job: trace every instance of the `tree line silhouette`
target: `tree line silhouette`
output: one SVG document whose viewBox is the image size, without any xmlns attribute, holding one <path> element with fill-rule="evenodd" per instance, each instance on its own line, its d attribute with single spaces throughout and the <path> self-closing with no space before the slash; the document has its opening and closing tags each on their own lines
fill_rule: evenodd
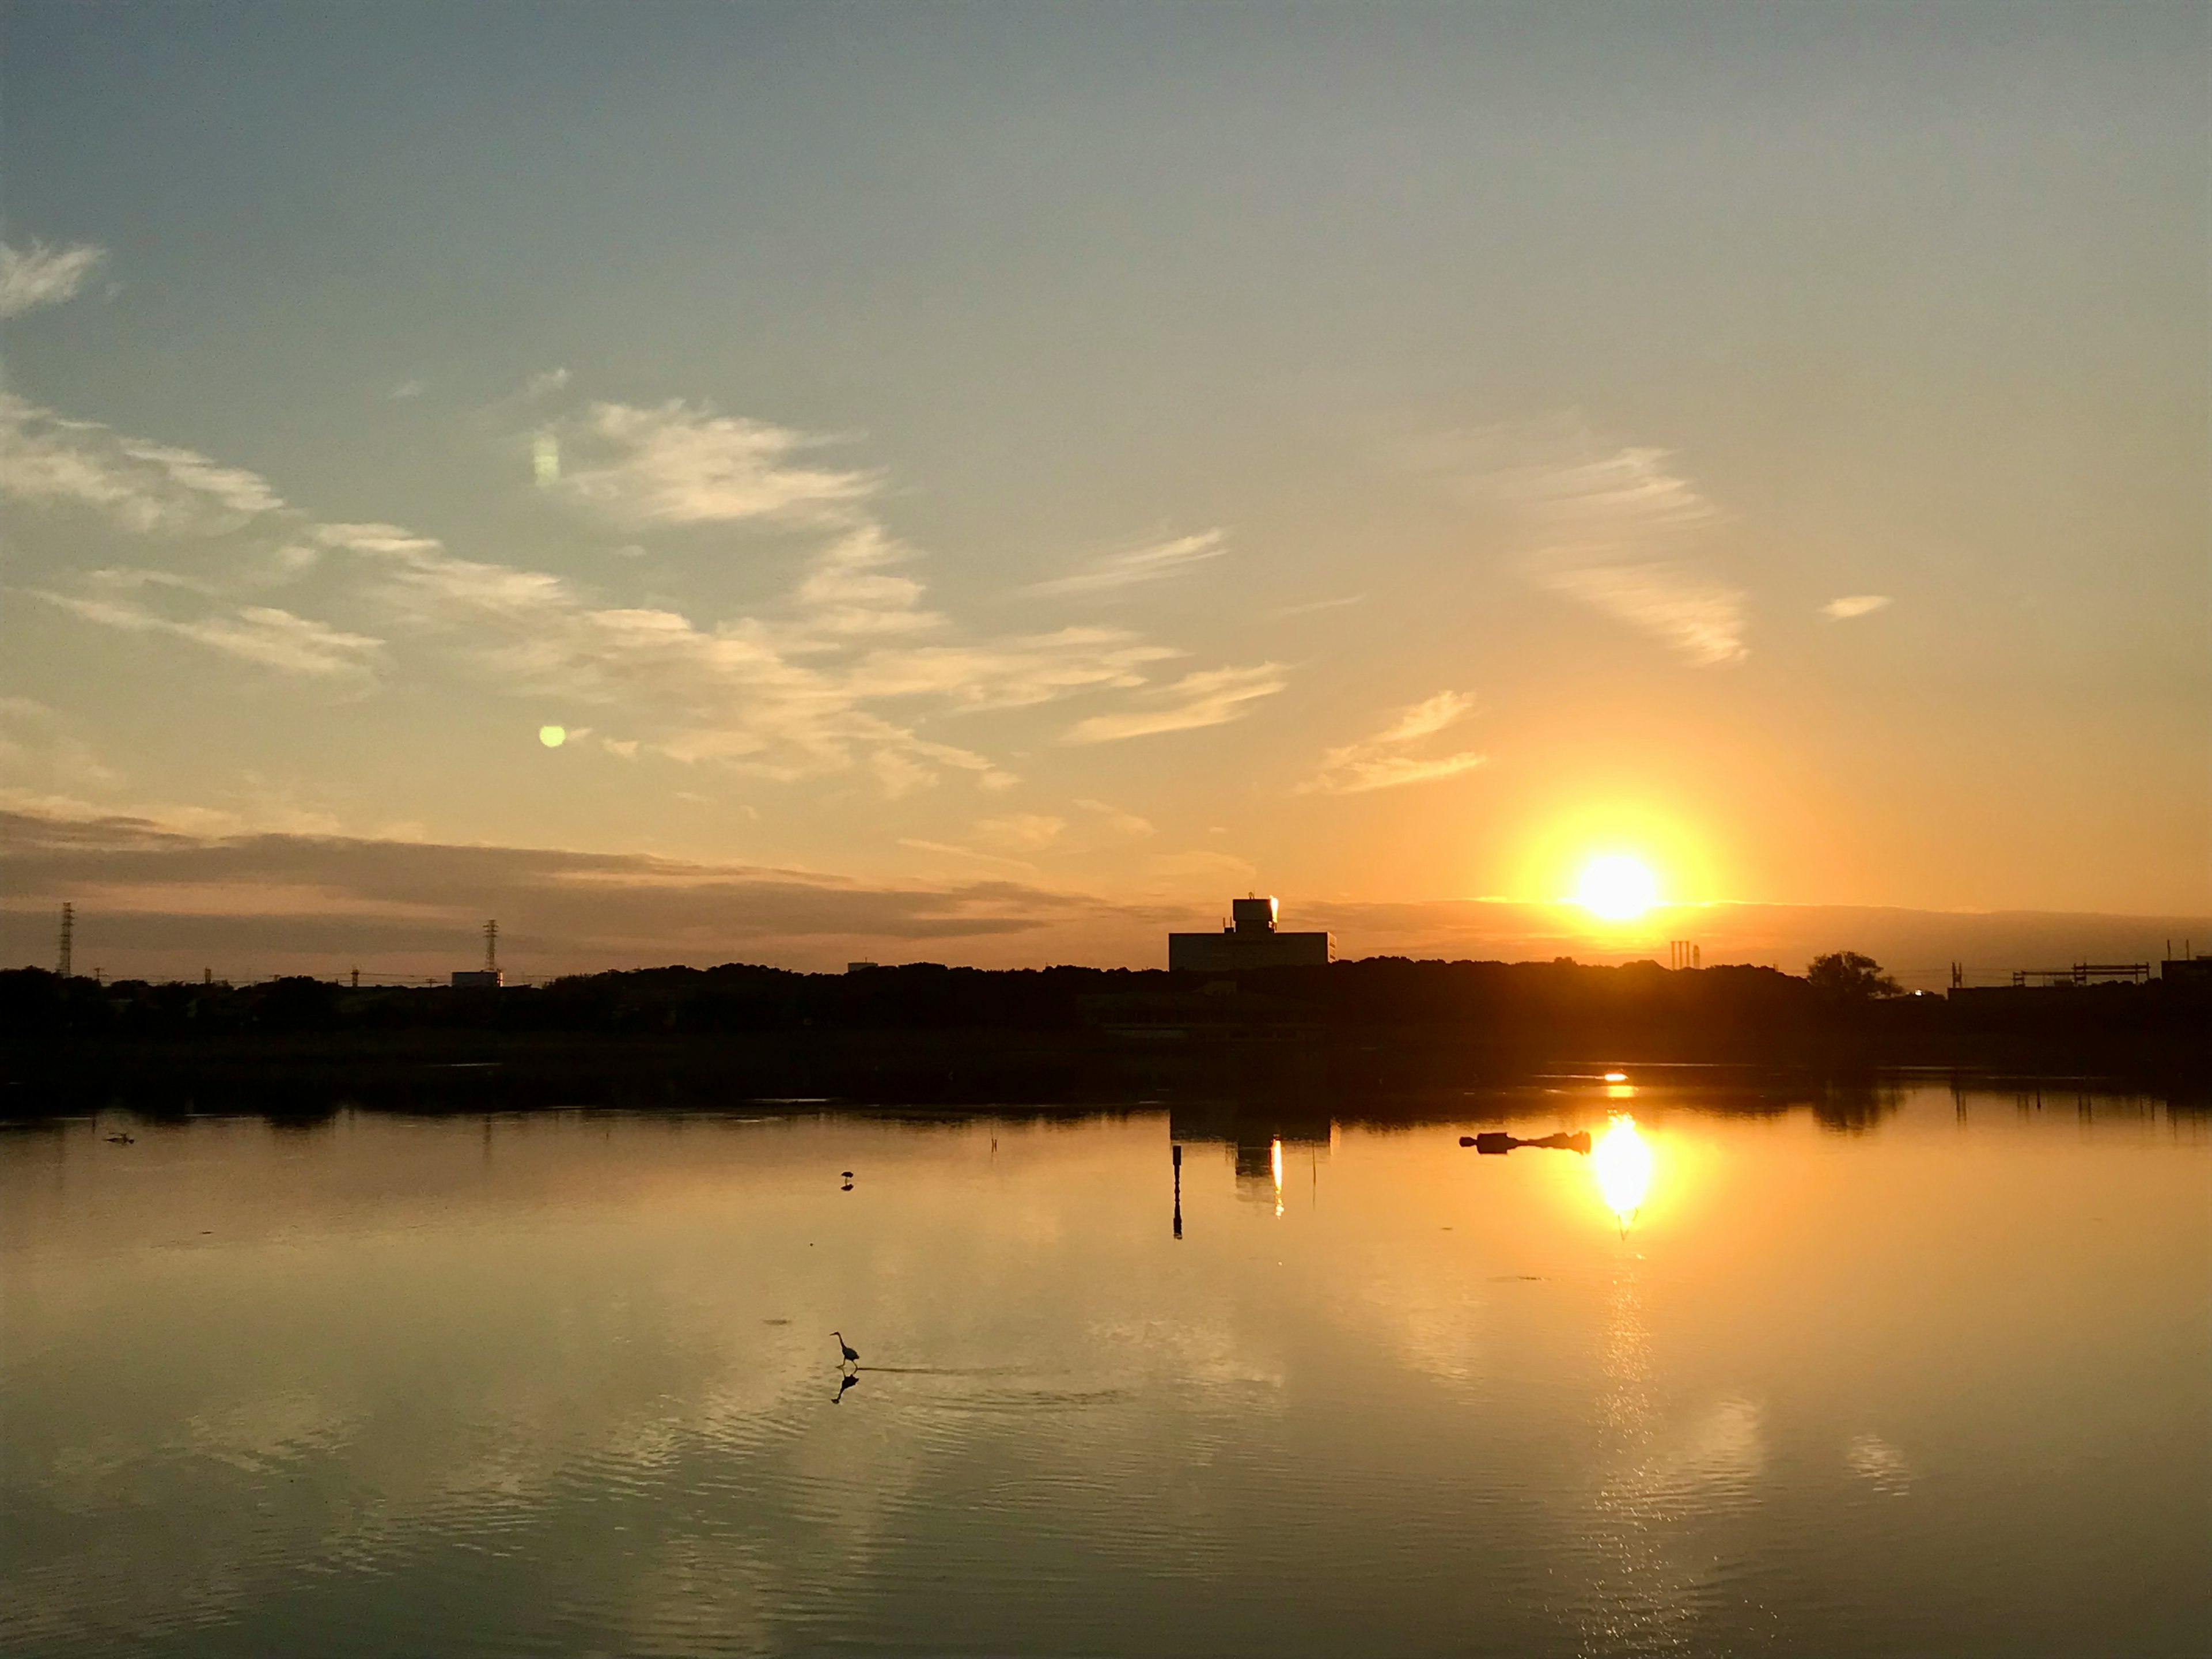
<svg viewBox="0 0 2212 1659">
<path fill-rule="evenodd" d="M 1648 961 L 1612 965 L 1369 958 L 1322 966 L 1202 974 L 1067 967 L 999 971 L 923 963 L 819 975 L 741 963 L 603 972 L 501 989 L 358 988 L 297 975 L 241 986 L 67 979 L 35 969 L 0 971 L 0 1030 L 15 1052 L 145 1044 L 181 1052 L 271 1040 L 374 1049 L 404 1048 L 410 1040 L 474 1037 L 507 1046 L 617 1039 L 663 1042 L 743 1036 L 804 1046 L 866 1037 L 888 1048 L 898 1033 L 1018 1033 L 1072 1047 L 1119 1043 L 1375 1043 L 1680 1059 L 1772 1058 L 1838 1049 L 1902 1061 L 2081 1054 L 2185 1060 L 2205 1058 L 2212 1007 L 2177 984 L 2101 984 L 1963 999 L 1901 994 L 1871 958 L 1843 951 L 1818 958 L 1802 976 L 1755 965 L 1670 969 Z"/>
</svg>

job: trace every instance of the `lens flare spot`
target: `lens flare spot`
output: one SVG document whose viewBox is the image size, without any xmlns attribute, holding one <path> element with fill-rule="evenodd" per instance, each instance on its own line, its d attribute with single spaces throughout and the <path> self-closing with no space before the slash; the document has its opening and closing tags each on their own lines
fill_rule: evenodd
<svg viewBox="0 0 2212 1659">
<path fill-rule="evenodd" d="M 1658 901 L 1658 886 L 1651 870 L 1640 860 L 1628 854 L 1607 854 L 1591 860 L 1581 871 L 1575 901 L 1598 918 L 1610 921 L 1632 921 L 1642 915 Z"/>
<path fill-rule="evenodd" d="M 538 738 L 542 744 L 549 749 L 557 749 L 566 742 L 568 735 L 566 728 L 559 725 L 550 724 L 540 726 L 538 732 Z"/>
</svg>

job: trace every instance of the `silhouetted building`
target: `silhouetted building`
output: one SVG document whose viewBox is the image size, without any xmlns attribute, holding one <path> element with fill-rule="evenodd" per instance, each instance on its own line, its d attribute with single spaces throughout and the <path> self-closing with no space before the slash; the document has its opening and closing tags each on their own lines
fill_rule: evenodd
<svg viewBox="0 0 2212 1659">
<path fill-rule="evenodd" d="M 452 989 L 500 989 L 503 983 L 503 974 L 499 969 L 485 970 L 455 970 L 451 976 Z"/>
<path fill-rule="evenodd" d="M 1267 967 L 1326 965 L 1334 958 L 1333 936 L 1326 932 L 1284 933 L 1277 928 L 1277 901 L 1272 896 L 1249 896 L 1233 901 L 1231 924 L 1217 933 L 1171 933 L 1169 936 L 1169 966 L 1171 970 L 1222 971 Z"/>
</svg>

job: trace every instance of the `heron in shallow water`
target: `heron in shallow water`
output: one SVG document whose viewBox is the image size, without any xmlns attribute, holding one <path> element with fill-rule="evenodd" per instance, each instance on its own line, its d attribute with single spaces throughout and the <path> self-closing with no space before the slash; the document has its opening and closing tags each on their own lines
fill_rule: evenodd
<svg viewBox="0 0 2212 1659">
<path fill-rule="evenodd" d="M 842 1336 L 842 1332 L 833 1332 L 833 1335 L 837 1338 L 844 1362 L 848 1364 L 856 1364 L 859 1358 L 857 1352 L 848 1344 Z"/>
</svg>

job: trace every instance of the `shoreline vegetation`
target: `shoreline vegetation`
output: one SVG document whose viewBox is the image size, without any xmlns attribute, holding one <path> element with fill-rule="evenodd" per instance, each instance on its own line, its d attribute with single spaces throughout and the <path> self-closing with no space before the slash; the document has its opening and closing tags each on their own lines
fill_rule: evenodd
<svg viewBox="0 0 2212 1659">
<path fill-rule="evenodd" d="M 428 1109 L 665 1104 L 699 1098 L 1093 1104 L 1179 1098 L 1401 1099 L 1528 1078 L 1557 1064 L 1707 1065 L 1849 1079 L 1883 1067 L 1935 1067 L 2018 1075 L 2089 1074 L 2197 1097 L 2212 1080 L 2212 1000 L 2202 984 L 2162 981 L 1893 995 L 1873 963 L 1839 956 L 1802 977 L 1765 968 L 1419 962 L 1392 958 L 1222 974 L 1064 968 L 995 971 L 920 963 L 821 975 L 740 964 L 607 972 L 507 988 L 351 987 L 297 976 L 246 986 L 66 979 L 34 969 L 0 971 L 0 1114 L 46 1116 L 103 1099 L 178 1104 L 211 1092 L 282 1110 L 317 1100 Z"/>
</svg>

